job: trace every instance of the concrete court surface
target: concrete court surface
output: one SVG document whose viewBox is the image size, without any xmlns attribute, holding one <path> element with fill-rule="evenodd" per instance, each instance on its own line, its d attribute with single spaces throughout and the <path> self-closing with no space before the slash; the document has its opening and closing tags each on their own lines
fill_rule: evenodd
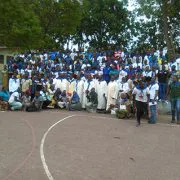
<svg viewBox="0 0 180 180">
<path fill-rule="evenodd" d="M 150 125 L 143 123 L 141 127 L 135 127 L 135 120 L 120 120 L 111 118 L 109 115 L 91 114 L 83 112 L 51 111 L 44 111 L 37 113 L 13 112 L 0 112 L 0 180 L 180 180 L 180 127 L 175 125 L 162 124 Z M 58 121 L 64 118 L 68 118 L 63 121 Z M 72 115 L 76 116 L 68 117 Z"/>
</svg>

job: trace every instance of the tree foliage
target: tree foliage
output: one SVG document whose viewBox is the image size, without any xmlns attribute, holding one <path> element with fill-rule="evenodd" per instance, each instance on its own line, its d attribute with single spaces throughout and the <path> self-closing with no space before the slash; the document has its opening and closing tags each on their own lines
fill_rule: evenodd
<svg viewBox="0 0 180 180">
<path fill-rule="evenodd" d="M 108 45 L 106 44 L 121 44 L 126 45 L 128 37 L 126 35 L 129 33 L 126 31 L 128 28 L 129 22 L 127 9 L 124 8 L 125 2 L 120 1 L 116 0 L 86 0 L 85 2 L 85 6 L 83 12 L 83 16 L 82 20 L 75 37 L 75 42 L 80 43 L 80 41 L 87 42 L 89 42 L 91 46 L 99 47 L 106 46 Z"/>
<path fill-rule="evenodd" d="M 54 0 L 36 0 L 36 2 L 34 5 L 34 9 L 40 20 L 40 24 L 42 28 L 43 37 L 45 41 L 43 42 L 45 43 L 44 47 L 52 47 L 56 46 L 60 43 L 64 43 L 70 36 L 76 32 L 76 28 L 79 24 L 81 19 L 81 14 L 80 5 L 78 1 L 76 0 L 62 0 L 58 1 Z"/>
<path fill-rule="evenodd" d="M 34 13 L 31 6 L 29 6 L 22 1 L 24 0 L 15 0 L 17 1 L 9 0 L 0 0 L 0 43 L 1 45 L 5 45 L 11 47 L 19 47 L 29 49 L 37 47 L 39 44 L 41 29 L 39 25 L 39 20 L 37 16 Z"/>
<path fill-rule="evenodd" d="M 136 29 L 138 30 L 139 34 L 139 42 L 147 42 L 156 48 L 160 48 L 166 46 L 168 47 L 170 58 L 174 58 L 175 56 L 175 50 L 180 44 L 180 40 L 178 39 L 180 34 L 180 23 L 179 25 L 180 17 L 179 9 L 180 5 L 180 1 L 178 0 L 136 0 L 139 4 L 139 9 L 138 7 L 136 17 L 143 17 L 138 21 L 136 23 Z"/>
</svg>

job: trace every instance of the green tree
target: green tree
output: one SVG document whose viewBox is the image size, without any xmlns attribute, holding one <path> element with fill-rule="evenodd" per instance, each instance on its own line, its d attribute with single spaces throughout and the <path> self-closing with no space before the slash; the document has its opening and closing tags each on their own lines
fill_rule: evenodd
<svg viewBox="0 0 180 180">
<path fill-rule="evenodd" d="M 180 41 L 178 39 L 180 32 L 180 23 L 179 25 L 180 17 L 179 9 L 180 5 L 180 1 L 178 0 L 137 0 L 138 4 L 139 2 L 139 7 L 137 11 L 136 17 L 146 17 L 146 19 L 138 22 L 136 27 L 139 32 L 139 40 L 143 42 L 149 40 L 147 41 L 155 47 L 167 46 L 168 50 L 169 59 L 175 58 L 176 54 L 175 53 L 175 49 L 180 45 Z"/>
<path fill-rule="evenodd" d="M 49 48 L 55 47 L 59 47 L 59 45 L 63 45 L 68 41 L 72 34 L 74 34 L 76 31 L 77 26 L 80 24 L 81 17 L 81 13 L 80 4 L 77 0 L 58 0 L 60 1 L 54 0 L 36 0 L 35 3 L 33 1 L 35 12 L 39 18 L 42 29 L 42 33 L 44 41 L 44 47 Z"/>
<path fill-rule="evenodd" d="M 127 2 L 126 1 L 110 0 L 87 0 L 82 2 L 86 3 L 85 4 L 83 10 L 83 14 L 80 26 L 78 26 L 78 29 L 75 37 L 75 43 L 81 44 L 85 42 L 89 42 L 90 45 L 96 47 L 103 47 L 108 45 L 109 44 L 118 44 L 127 45 L 127 41 L 129 32 L 126 30 L 130 27 L 129 26 L 128 12 L 125 6 Z"/>
<path fill-rule="evenodd" d="M 17 47 L 23 49 L 29 49 L 36 48 L 41 44 L 40 39 L 41 27 L 40 27 L 38 18 L 34 13 L 31 6 L 27 4 L 24 0 L 15 0 L 17 1 L 9 0 L 0 0 L 0 44 L 10 47 Z"/>
</svg>

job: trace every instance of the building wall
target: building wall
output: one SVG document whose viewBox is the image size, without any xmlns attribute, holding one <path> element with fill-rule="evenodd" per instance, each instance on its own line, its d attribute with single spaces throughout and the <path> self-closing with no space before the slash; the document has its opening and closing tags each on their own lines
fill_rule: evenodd
<svg viewBox="0 0 180 180">
<path fill-rule="evenodd" d="M 15 52 L 14 50 L 9 49 L 5 47 L 0 47 L 0 85 L 2 81 L 2 75 L 1 71 L 2 71 L 4 65 L 7 64 L 7 60 L 9 56 L 14 56 Z"/>
</svg>

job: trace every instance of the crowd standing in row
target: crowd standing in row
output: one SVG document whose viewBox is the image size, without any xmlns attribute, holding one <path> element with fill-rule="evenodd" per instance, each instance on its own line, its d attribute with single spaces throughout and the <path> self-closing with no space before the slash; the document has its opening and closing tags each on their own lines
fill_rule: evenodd
<svg viewBox="0 0 180 180">
<path fill-rule="evenodd" d="M 180 70 L 180 59 L 172 60 L 168 60 L 164 51 L 149 50 L 144 54 L 135 53 L 131 54 L 117 49 L 112 51 L 110 48 L 107 50 L 89 50 L 85 51 L 82 49 L 78 51 L 74 50 L 46 52 L 37 52 L 20 54 L 8 60 L 8 64 L 4 66 L 3 75 L 3 89 L 0 93 L 1 101 L 1 108 L 6 109 L 10 108 L 12 110 L 37 111 L 48 108 L 57 108 L 61 109 L 65 108 L 71 111 L 76 110 L 86 110 L 90 112 L 108 113 L 113 111 L 120 112 L 126 111 L 129 117 L 136 113 L 138 127 L 140 124 L 140 120 L 143 115 L 149 115 L 149 123 L 154 124 L 157 120 L 157 102 L 161 101 L 165 102 L 170 93 L 170 97 L 172 110 L 172 123 L 176 118 L 178 125 L 180 122 L 180 86 L 178 70 Z"/>
</svg>

